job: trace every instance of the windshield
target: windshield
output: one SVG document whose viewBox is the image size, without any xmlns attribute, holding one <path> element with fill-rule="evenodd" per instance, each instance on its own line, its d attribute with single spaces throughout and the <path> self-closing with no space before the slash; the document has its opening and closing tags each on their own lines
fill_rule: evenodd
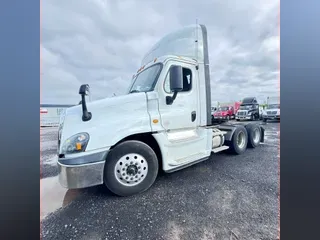
<svg viewBox="0 0 320 240">
<path fill-rule="evenodd" d="M 242 105 L 242 107 L 241 105 L 239 109 L 242 110 L 249 110 L 254 106 L 250 105 Z"/>
<path fill-rule="evenodd" d="M 153 91 L 154 88 L 156 83 L 157 77 L 160 71 L 161 67 L 161 66 L 159 63 L 148 68 L 137 75 L 133 81 L 132 85 L 129 91 L 129 93 L 140 92 L 146 92 Z"/>
<path fill-rule="evenodd" d="M 217 110 L 220 111 L 226 111 L 230 108 L 228 107 L 221 107 Z"/>
<path fill-rule="evenodd" d="M 267 109 L 280 109 L 280 104 L 271 104 L 267 106 Z"/>
</svg>

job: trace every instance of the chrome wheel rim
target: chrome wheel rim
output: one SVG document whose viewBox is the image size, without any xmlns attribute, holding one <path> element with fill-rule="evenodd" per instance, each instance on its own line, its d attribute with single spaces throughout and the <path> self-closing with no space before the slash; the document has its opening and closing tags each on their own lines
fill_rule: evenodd
<svg viewBox="0 0 320 240">
<path fill-rule="evenodd" d="M 255 144 L 259 143 L 261 137 L 260 136 L 260 129 L 256 128 L 255 130 L 254 128 L 253 135 L 253 139 L 254 143 L 257 143 Z"/>
<path fill-rule="evenodd" d="M 144 180 L 147 175 L 148 171 L 148 164 L 146 160 L 143 156 L 134 153 L 130 153 L 123 156 L 118 160 L 115 166 L 114 171 L 115 176 L 117 181 L 121 184 L 125 186 L 134 186 L 140 183 Z"/>
<path fill-rule="evenodd" d="M 240 149 L 244 148 L 245 144 L 246 141 L 244 132 L 240 132 L 238 135 L 237 140 L 237 144 Z"/>
</svg>

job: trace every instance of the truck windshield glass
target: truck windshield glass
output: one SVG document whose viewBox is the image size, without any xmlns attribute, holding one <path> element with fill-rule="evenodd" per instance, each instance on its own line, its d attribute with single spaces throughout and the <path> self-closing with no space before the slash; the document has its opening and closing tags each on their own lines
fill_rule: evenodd
<svg viewBox="0 0 320 240">
<path fill-rule="evenodd" d="M 160 64 L 156 64 L 139 73 L 133 81 L 133 83 L 129 91 L 129 93 L 142 92 L 146 92 L 153 91 L 154 87 L 156 83 L 156 79 L 158 75 L 161 68 L 161 66 Z"/>
<path fill-rule="evenodd" d="M 248 110 L 252 109 L 253 106 L 251 105 L 242 105 L 242 107 L 241 105 L 239 109 L 242 110 Z"/>
<path fill-rule="evenodd" d="M 280 104 L 271 104 L 267 106 L 267 109 L 280 109 Z"/>
<path fill-rule="evenodd" d="M 230 108 L 228 107 L 221 107 L 220 106 L 219 111 L 226 111 Z"/>
</svg>

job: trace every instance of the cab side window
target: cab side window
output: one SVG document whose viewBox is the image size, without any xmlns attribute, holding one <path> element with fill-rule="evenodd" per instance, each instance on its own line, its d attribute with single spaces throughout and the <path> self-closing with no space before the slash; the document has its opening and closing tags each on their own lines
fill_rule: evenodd
<svg viewBox="0 0 320 240">
<path fill-rule="evenodd" d="M 182 92 L 187 92 L 191 90 L 192 86 L 192 72 L 191 70 L 187 68 L 183 68 L 183 88 Z M 164 88 L 165 92 L 170 93 L 171 93 L 170 88 L 170 72 L 168 72 L 168 73 L 165 80 L 164 84 Z"/>
</svg>

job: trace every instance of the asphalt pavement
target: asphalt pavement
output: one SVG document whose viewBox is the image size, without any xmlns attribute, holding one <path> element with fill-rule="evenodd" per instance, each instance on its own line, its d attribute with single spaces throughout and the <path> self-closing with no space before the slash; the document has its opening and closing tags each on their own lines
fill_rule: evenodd
<svg viewBox="0 0 320 240">
<path fill-rule="evenodd" d="M 105 187 L 101 186 L 78 190 L 68 190 L 61 187 L 58 182 L 56 162 L 57 128 L 47 128 L 41 129 L 41 158 L 42 166 L 40 178 L 41 190 L 41 239 L 91 239 L 117 239 L 121 240 L 130 239 L 165 239 L 172 240 L 189 239 L 193 240 L 204 239 L 231 240 L 229 239 L 262 240 L 278 239 L 279 197 L 279 151 L 280 124 L 276 122 L 270 122 L 265 125 L 266 132 L 265 143 L 254 149 L 248 149 L 244 154 L 239 156 L 229 155 L 225 153 L 215 154 L 209 160 L 170 174 L 161 173 L 152 187 L 144 193 L 130 197 L 122 198 L 113 195 Z"/>
</svg>

